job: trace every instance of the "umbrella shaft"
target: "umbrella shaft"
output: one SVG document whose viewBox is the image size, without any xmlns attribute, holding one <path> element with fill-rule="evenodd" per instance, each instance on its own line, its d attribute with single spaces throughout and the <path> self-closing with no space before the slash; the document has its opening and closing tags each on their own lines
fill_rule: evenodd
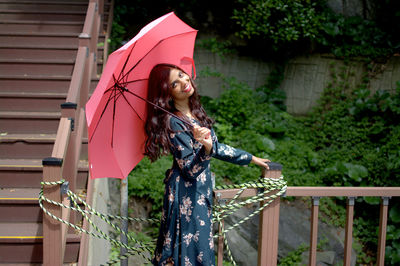
<svg viewBox="0 0 400 266">
<path fill-rule="evenodd" d="M 193 126 L 190 122 L 186 121 L 185 120 L 170 112 L 164 108 L 161 107 L 155 104 L 140 96 L 135 93 L 128 90 L 127 88 L 123 87 L 122 89 L 127 92 L 128 92 L 133 95 L 144 101 L 153 106 L 163 111 L 176 118 L 187 125 L 190 128 L 194 127 Z"/>
</svg>

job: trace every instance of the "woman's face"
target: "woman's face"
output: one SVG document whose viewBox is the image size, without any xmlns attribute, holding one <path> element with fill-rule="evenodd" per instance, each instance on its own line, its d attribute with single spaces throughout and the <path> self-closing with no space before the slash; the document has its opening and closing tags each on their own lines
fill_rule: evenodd
<svg viewBox="0 0 400 266">
<path fill-rule="evenodd" d="M 189 76 L 184 72 L 178 69 L 171 69 L 169 79 L 169 83 L 171 95 L 173 97 L 174 101 L 179 101 L 188 99 L 194 92 L 194 89 L 191 83 Z"/>
</svg>

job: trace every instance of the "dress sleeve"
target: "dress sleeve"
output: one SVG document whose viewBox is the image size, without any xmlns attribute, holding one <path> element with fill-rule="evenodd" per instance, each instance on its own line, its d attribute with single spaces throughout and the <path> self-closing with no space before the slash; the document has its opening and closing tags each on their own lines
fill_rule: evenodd
<svg viewBox="0 0 400 266">
<path fill-rule="evenodd" d="M 217 137 L 212 129 L 213 146 L 211 154 L 214 158 L 236 164 L 241 165 L 247 165 L 251 162 L 252 158 L 252 154 L 249 153 L 240 149 L 234 148 L 228 145 L 221 143 L 219 143 Z"/>
<path fill-rule="evenodd" d="M 201 144 L 194 140 L 193 136 L 190 130 L 180 121 L 172 117 L 170 121 L 171 128 L 173 132 L 170 133 L 171 147 L 171 152 L 173 156 L 175 161 L 181 170 L 181 174 L 185 177 L 191 179 L 196 179 L 198 175 L 202 173 L 209 166 L 211 155 L 207 155 L 204 148 Z"/>
</svg>

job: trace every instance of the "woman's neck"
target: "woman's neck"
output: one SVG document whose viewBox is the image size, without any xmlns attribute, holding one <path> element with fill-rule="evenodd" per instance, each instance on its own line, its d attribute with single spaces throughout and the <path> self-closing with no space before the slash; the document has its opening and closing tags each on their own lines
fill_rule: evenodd
<svg viewBox="0 0 400 266">
<path fill-rule="evenodd" d="M 182 114 L 188 117 L 192 118 L 192 115 L 188 102 L 175 102 L 175 108 Z"/>
</svg>

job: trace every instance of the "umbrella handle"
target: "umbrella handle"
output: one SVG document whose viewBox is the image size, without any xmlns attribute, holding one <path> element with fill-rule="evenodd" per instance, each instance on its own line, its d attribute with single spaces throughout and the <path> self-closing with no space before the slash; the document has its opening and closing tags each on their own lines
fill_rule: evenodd
<svg viewBox="0 0 400 266">
<path fill-rule="evenodd" d="M 196 78 L 196 70 L 195 66 L 194 59 L 190 57 L 184 57 L 180 60 L 187 60 L 191 62 L 193 70 L 193 77 L 192 77 L 194 81 Z"/>
</svg>

